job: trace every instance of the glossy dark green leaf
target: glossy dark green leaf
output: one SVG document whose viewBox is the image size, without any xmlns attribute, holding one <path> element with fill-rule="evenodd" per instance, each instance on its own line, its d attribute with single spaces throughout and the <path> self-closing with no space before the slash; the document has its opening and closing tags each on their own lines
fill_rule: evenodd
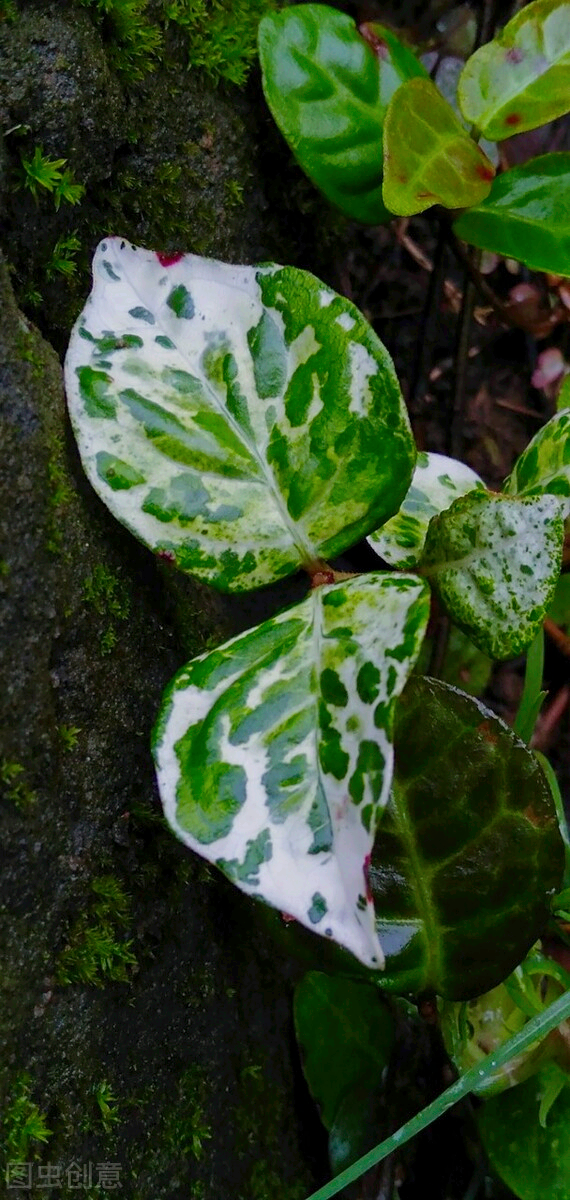
<svg viewBox="0 0 570 1200">
<path fill-rule="evenodd" d="M 544 1127 L 539 1118 L 545 1107 L 552 1081 L 550 1070 L 545 1073 L 541 1072 L 513 1089 L 491 1098 L 483 1104 L 478 1113 L 478 1124 L 484 1147 L 494 1170 L 520 1200 L 570 1200 L 570 1086 L 563 1087 L 546 1113 Z"/>
<path fill-rule="evenodd" d="M 570 275 L 570 153 L 559 152 L 544 155 L 505 172 L 496 178 L 487 197 L 459 217 L 453 229 L 459 238 L 482 249 L 523 262 L 532 269 L 566 276 Z"/>
<path fill-rule="evenodd" d="M 386 957 L 385 972 L 367 975 L 384 989 L 404 995 L 431 989 L 450 999 L 468 999 L 497 985 L 517 966 L 540 934 L 548 918 L 550 898 L 560 887 L 564 866 L 564 852 L 550 788 L 534 755 L 501 720 L 475 699 L 439 681 L 412 676 L 397 704 L 394 738 L 395 770 L 392 796 L 375 838 L 370 869 L 370 885 L 375 904 L 377 929 Z M 320 968 L 366 978 L 366 969 L 340 949 L 305 932 L 295 921 L 285 928 L 274 913 L 272 921 L 284 946 Z"/>
<path fill-rule="evenodd" d="M 427 75 L 421 63 L 389 31 L 378 25 L 365 26 L 363 37 L 350 17 L 322 4 L 292 5 L 281 12 L 266 15 L 259 27 L 259 51 L 265 95 L 273 117 L 304 171 L 326 197 L 349 217 L 371 225 L 391 218 L 382 201 L 382 135 L 385 112 L 392 95 L 406 78 Z"/>
<path fill-rule="evenodd" d="M 388 1063 L 394 1039 L 394 1020 L 375 985 L 311 970 L 296 989 L 294 1007 L 296 1032 L 303 1062 L 303 1069 L 312 1095 L 319 1107 L 321 1118 L 328 1131 L 332 1127 L 343 1099 L 359 1088 L 359 1101 L 354 1096 L 354 1105 L 360 1104 L 363 1095 L 378 1094 L 384 1070 Z"/>
<path fill-rule="evenodd" d="M 478 204 L 487 196 L 496 171 L 482 150 L 469 136 L 450 106 L 429 78 L 414 78 L 403 84 L 393 97 L 387 111 L 384 129 L 384 171 L 383 200 L 390 211 L 399 215 L 414 215 L 438 203 L 452 209 Z"/>
<path fill-rule="evenodd" d="M 470 998 L 496 985 L 520 962 L 547 922 L 549 900 L 559 886 L 565 860 L 554 805 L 545 776 L 530 750 L 497 718 L 478 701 L 436 680 L 416 678 L 410 680 L 398 704 L 395 734 L 396 766 L 392 797 L 375 840 L 370 874 L 380 934 L 387 958 L 384 986 L 414 992 L 430 987 L 448 998 Z"/>
<path fill-rule="evenodd" d="M 480 48 L 469 58 L 459 82 L 458 95 L 460 106 L 465 118 L 489 138 L 498 141 L 510 136 L 545 124 L 570 110 L 570 6 L 567 0 L 536 0 L 522 8 L 497 37 Z"/>
</svg>

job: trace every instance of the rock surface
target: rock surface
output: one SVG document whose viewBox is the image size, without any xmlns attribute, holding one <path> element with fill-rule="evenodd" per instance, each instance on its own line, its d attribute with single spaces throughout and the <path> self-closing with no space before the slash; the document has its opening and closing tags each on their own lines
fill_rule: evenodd
<svg viewBox="0 0 570 1200">
<path fill-rule="evenodd" d="M 302 1200 L 313 1188 L 311 1145 L 321 1136 L 309 1124 L 292 1035 L 290 969 L 265 937 L 254 906 L 177 844 L 163 825 L 149 751 L 149 734 L 163 688 L 183 660 L 262 618 L 297 595 L 297 582 L 236 604 L 161 568 L 105 511 L 84 479 L 66 417 L 59 354 L 89 287 L 88 265 L 94 245 L 108 231 L 166 249 L 182 248 L 235 260 L 281 257 L 295 262 L 306 217 L 275 216 L 268 203 L 264 169 L 283 153 L 253 93 L 215 89 L 174 61 L 129 88 L 113 72 L 99 31 L 79 5 L 19 1 L 16 20 L 0 23 L 0 116 L 4 131 L 20 125 L 0 145 L 0 198 L 4 207 L 0 239 L 18 294 L 41 327 L 41 335 L 18 310 L 6 260 L 0 269 L 0 724 L 1 851 L 0 1108 L 4 1110 L 5 1162 L 27 1163 L 36 1189 L 52 1169 L 50 1196 L 119 1194 L 130 1200 Z M 87 188 L 80 204 L 56 206 L 48 189 L 24 190 L 21 163 L 37 146 L 52 159 L 65 158 L 74 180 Z M 49 268 L 58 238 L 76 236 L 75 272 Z M 26 1134 L 25 1120 L 34 1117 L 36 1137 Z"/>
</svg>

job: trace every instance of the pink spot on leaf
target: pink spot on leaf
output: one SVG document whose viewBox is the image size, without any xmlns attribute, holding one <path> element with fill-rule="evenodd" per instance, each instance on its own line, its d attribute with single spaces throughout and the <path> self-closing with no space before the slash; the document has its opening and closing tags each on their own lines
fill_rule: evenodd
<svg viewBox="0 0 570 1200">
<path fill-rule="evenodd" d="M 168 267 L 180 261 L 184 256 L 182 252 L 180 252 L 169 254 L 157 252 L 156 256 L 163 267 Z"/>
<path fill-rule="evenodd" d="M 520 124 L 522 120 L 522 116 L 517 113 L 510 113 L 505 119 L 505 124 L 512 127 L 516 126 Z"/>
<path fill-rule="evenodd" d="M 176 561 L 175 555 L 173 551 L 165 549 L 161 549 L 157 551 L 157 556 L 162 560 L 170 564 L 174 564 Z"/>
<path fill-rule="evenodd" d="M 476 171 L 477 175 L 483 180 L 490 183 L 495 177 L 495 172 L 492 166 L 481 163 L 477 166 Z"/>
<path fill-rule="evenodd" d="M 389 58 L 389 48 L 387 43 L 375 30 L 373 24 L 365 23 L 359 26 L 359 31 L 363 38 L 368 43 L 378 59 L 385 61 Z"/>
<path fill-rule="evenodd" d="M 523 51 L 517 47 L 513 47 L 507 51 L 505 56 L 505 60 L 510 63 L 514 64 L 518 64 L 523 61 L 525 56 Z"/>
</svg>

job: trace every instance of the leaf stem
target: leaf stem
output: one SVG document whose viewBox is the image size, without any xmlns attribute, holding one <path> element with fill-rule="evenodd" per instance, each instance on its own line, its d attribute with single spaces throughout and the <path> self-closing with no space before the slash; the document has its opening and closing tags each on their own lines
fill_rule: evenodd
<svg viewBox="0 0 570 1200">
<path fill-rule="evenodd" d="M 570 1016 L 570 989 L 556 1000 L 545 1010 L 534 1017 L 515 1035 L 469 1070 L 436 1099 L 394 1133 L 327 1184 L 311 1195 L 307 1200 L 329 1200 L 393 1152 L 409 1141 L 471 1092 L 500 1067 L 544 1037 Z"/>
<path fill-rule="evenodd" d="M 542 627 L 527 651 L 524 686 L 520 704 L 513 723 L 513 730 L 523 741 L 529 744 L 531 739 L 539 712 L 547 693 L 541 690 L 544 664 L 544 631 Z"/>
</svg>

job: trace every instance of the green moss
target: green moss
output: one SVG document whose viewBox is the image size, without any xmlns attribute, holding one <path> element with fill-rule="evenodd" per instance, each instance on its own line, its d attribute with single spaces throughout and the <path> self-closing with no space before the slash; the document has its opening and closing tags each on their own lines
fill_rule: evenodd
<svg viewBox="0 0 570 1200">
<path fill-rule="evenodd" d="M 79 727 L 62 724 L 58 728 L 59 735 L 64 749 L 66 751 L 71 751 L 77 746 L 78 736 L 81 731 Z"/>
<path fill-rule="evenodd" d="M 102 987 L 108 982 L 128 982 L 132 971 L 137 965 L 137 960 L 131 948 L 132 940 L 125 937 L 125 928 L 130 922 L 130 901 L 119 882 L 111 874 L 94 878 L 91 883 L 92 896 L 86 913 L 82 914 L 70 931 L 67 944 L 59 956 L 56 966 L 56 982 L 62 986 L 79 983 Z"/>
<path fill-rule="evenodd" d="M 10 1090 L 5 1109 L 2 1127 L 2 1140 L 6 1164 L 12 1164 L 9 1181 L 14 1186 L 18 1186 L 12 1168 L 17 1164 L 24 1166 L 37 1157 L 39 1143 L 46 1143 L 49 1139 L 52 1131 L 47 1128 L 46 1121 L 38 1106 L 31 1098 L 31 1079 L 26 1073 L 21 1073 L 16 1078 Z"/>
<path fill-rule="evenodd" d="M 0 763 L 0 786 L 7 799 L 23 812 L 27 811 L 35 804 L 37 797 L 26 781 L 24 768 L 20 763 L 3 759 Z"/>
<path fill-rule="evenodd" d="M 238 1128 L 244 1140 L 246 1153 L 248 1145 L 255 1144 L 263 1149 L 265 1157 L 257 1155 L 251 1167 L 246 1190 L 238 1196 L 238 1200 L 273 1200 L 278 1195 L 281 1200 L 303 1200 L 310 1188 L 308 1180 L 298 1179 L 288 1183 L 276 1170 L 274 1164 L 282 1160 L 282 1133 L 285 1117 L 280 1095 L 273 1095 L 270 1107 L 267 1102 L 268 1097 L 266 1071 L 263 1064 L 252 1064 L 242 1070 L 240 1078 L 241 1085 L 242 1105 L 236 1115 Z"/>
<path fill-rule="evenodd" d="M 212 1138 L 212 1131 L 206 1116 L 206 1102 L 209 1090 L 207 1076 L 203 1069 L 195 1063 L 180 1076 L 175 1102 L 166 1115 L 164 1121 L 162 1140 L 171 1155 L 176 1159 L 183 1161 L 191 1157 L 198 1163 L 205 1153 L 205 1144 Z"/>
<path fill-rule="evenodd" d="M 104 1130 L 109 1133 L 113 1128 L 121 1119 L 118 1110 L 118 1101 L 112 1090 L 111 1085 L 106 1081 L 102 1081 L 94 1088 L 94 1094 L 100 1120 Z"/>
<path fill-rule="evenodd" d="M 106 36 L 113 66 L 128 80 L 137 81 L 154 68 L 165 55 L 172 30 L 178 34 L 189 68 L 202 70 L 215 82 L 222 80 L 239 85 L 244 83 L 256 54 L 257 27 L 262 16 L 268 11 L 277 7 L 277 0 L 161 0 L 151 5 L 148 0 L 76 0 L 84 7 L 88 8 Z"/>
<path fill-rule="evenodd" d="M 119 576 L 101 564 L 97 564 L 85 581 L 83 591 L 83 600 L 101 616 L 107 619 L 108 623 L 102 631 L 100 639 L 100 648 L 103 655 L 109 654 L 114 648 L 118 640 L 117 623 L 128 620 L 131 607 L 131 602 L 128 589 Z"/>
<path fill-rule="evenodd" d="M 48 451 L 47 476 L 49 492 L 49 503 L 47 527 L 46 547 L 50 553 L 61 555 L 63 548 L 63 541 L 60 527 L 61 519 L 67 507 L 74 498 L 74 492 L 69 480 L 65 465 L 65 449 L 62 435 L 52 435 L 48 440 Z"/>
</svg>

